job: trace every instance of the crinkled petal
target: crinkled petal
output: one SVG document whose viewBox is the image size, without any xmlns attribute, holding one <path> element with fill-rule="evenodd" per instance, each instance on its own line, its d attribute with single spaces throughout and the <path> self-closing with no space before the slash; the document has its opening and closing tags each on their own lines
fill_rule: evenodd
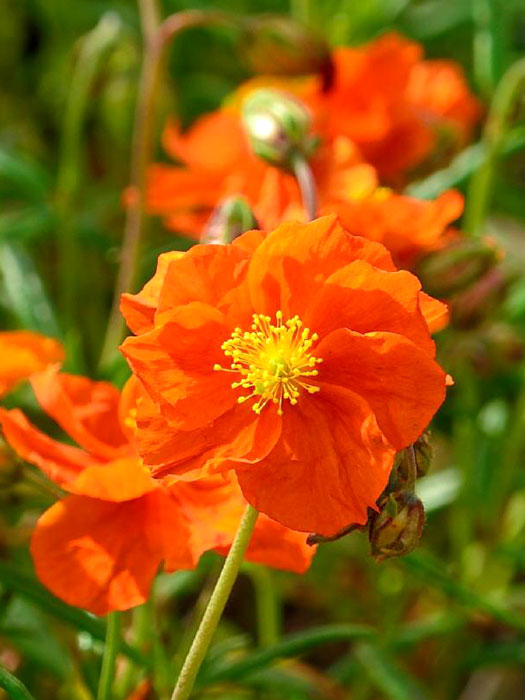
<svg viewBox="0 0 525 700">
<path fill-rule="evenodd" d="M 378 428 L 370 408 L 359 396 L 343 388 L 323 385 L 321 392 L 299 400 L 299 404 L 284 411 L 282 437 L 272 452 L 260 463 L 237 472 L 239 483 L 246 499 L 256 508 L 278 522 L 295 530 L 331 535 L 352 523 L 364 524 L 367 519 L 367 509 L 374 506 L 377 499 L 386 486 L 393 463 L 394 451 L 386 442 Z"/>
<path fill-rule="evenodd" d="M 139 497 L 156 489 L 158 485 L 137 456 L 126 459 L 117 460 L 106 464 L 88 467 L 68 486 L 68 490 L 73 493 L 112 502 L 125 502 Z"/>
<path fill-rule="evenodd" d="M 447 326 L 449 321 L 449 310 L 447 304 L 444 303 L 430 296 L 424 292 L 421 292 L 419 296 L 419 305 L 428 327 L 430 333 L 435 333 L 441 330 Z"/>
<path fill-rule="evenodd" d="M 42 407 L 63 429 L 71 437 L 81 446 L 100 459 L 116 459 L 129 453 L 129 447 L 118 418 L 119 391 L 112 385 L 106 382 L 96 382 L 84 377 L 58 372 L 58 367 L 51 367 L 43 372 L 32 376 L 31 383 L 37 399 Z"/>
<path fill-rule="evenodd" d="M 388 272 L 376 268 L 366 262 L 359 260 L 342 267 L 329 277 L 307 309 L 303 318 L 305 325 L 316 332 L 322 337 L 339 328 L 344 327 L 363 333 L 379 330 L 392 332 L 404 335 L 431 354 L 434 355 L 434 343 L 430 337 L 427 324 L 421 312 L 419 303 L 421 286 L 419 280 L 408 271 Z"/>
<path fill-rule="evenodd" d="M 193 430 L 209 423 L 230 409 L 237 399 L 231 388 L 231 374 L 214 370 L 214 365 L 227 360 L 220 346 L 230 334 L 230 330 L 225 326 L 222 314 L 210 305 L 194 302 L 176 308 L 164 316 L 166 322 L 154 330 L 140 336 L 128 338 L 121 348 L 132 369 L 154 400 L 159 403 L 161 410 L 174 427 L 186 430 Z"/>
<path fill-rule="evenodd" d="M 140 292 L 136 294 L 123 294 L 121 298 L 120 309 L 130 330 L 137 335 L 148 331 L 152 329 L 154 324 L 154 316 L 156 311 L 161 290 L 168 267 L 171 261 L 179 259 L 184 253 L 181 251 L 170 251 L 159 256 L 156 271 L 154 275 L 146 284 Z"/>
<path fill-rule="evenodd" d="M 73 482 L 84 469 L 101 464 L 92 455 L 76 447 L 64 444 L 52 439 L 36 428 L 30 423 L 21 411 L 17 409 L 8 411 L 0 408 L 0 419 L 5 439 L 20 457 L 41 469 L 52 481 L 66 488 Z"/>
<path fill-rule="evenodd" d="M 39 519 L 32 538 L 31 549 L 38 577 L 53 593 L 68 603 L 84 608 L 99 616 L 114 610 L 124 610 L 143 603 L 147 600 L 152 581 L 163 559 L 167 556 L 164 539 L 171 538 L 171 551 L 179 550 L 178 565 L 193 566 L 193 560 L 187 546 L 188 532 L 176 505 L 165 507 L 167 498 L 159 489 L 140 498 L 123 503 L 112 503 L 83 496 L 70 496 L 55 504 Z"/>
<path fill-rule="evenodd" d="M 264 458 L 273 448 L 279 438 L 281 430 L 281 419 L 275 406 L 268 406 L 259 416 L 246 405 L 235 404 L 231 410 L 213 422 L 193 431 L 178 430 L 169 424 L 152 401 L 145 399 L 139 403 L 137 419 L 137 444 L 142 457 L 155 476 L 161 477 L 167 474 L 183 474 L 195 471 L 194 478 L 200 478 L 231 469 L 244 464 L 253 464 Z"/>
<path fill-rule="evenodd" d="M 285 223 L 269 234 L 253 254 L 248 273 L 249 292 L 255 311 L 273 316 L 278 309 L 282 310 L 286 318 L 297 314 L 302 317 L 310 299 L 322 286 L 328 277 L 342 266 L 359 259 L 366 260 L 375 266 L 389 269 L 392 265 L 388 252 L 381 246 L 348 234 L 340 225 L 335 216 L 329 215 L 306 224 Z"/>
<path fill-rule="evenodd" d="M 339 329 L 327 336 L 316 348 L 316 354 L 323 358 L 318 378 L 321 385 L 325 382 L 345 387 L 363 397 L 374 411 L 379 427 L 393 446 L 399 450 L 415 441 L 422 433 L 445 398 L 445 373 L 429 355 L 405 337 L 390 332 L 357 333 L 347 329 Z"/>
</svg>

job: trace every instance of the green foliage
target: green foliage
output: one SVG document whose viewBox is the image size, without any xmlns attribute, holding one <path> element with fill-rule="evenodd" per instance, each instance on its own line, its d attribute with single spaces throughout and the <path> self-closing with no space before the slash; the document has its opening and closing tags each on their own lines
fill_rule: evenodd
<svg viewBox="0 0 525 700">
<path fill-rule="evenodd" d="M 253 613 L 257 582 L 251 573 L 242 576 L 198 680 L 198 697 L 228 700 L 455 700 L 484 669 L 490 668 L 499 688 L 485 700 L 512 700 L 523 695 L 525 649 L 525 374 L 517 362 L 480 368 L 474 363 L 480 340 L 472 328 L 453 328 L 440 336 L 439 355 L 457 383 L 435 423 L 436 458 L 432 473 L 419 481 L 418 492 L 428 511 L 422 549 L 396 562 L 375 563 L 358 533 L 320 547 L 311 571 L 302 578 L 276 573 L 270 630 L 283 630 L 280 640 L 257 646 L 268 634 Z M 97 367 L 117 270 L 124 219 L 122 195 L 129 181 L 130 145 L 142 47 L 138 6 L 128 0 L 5 0 L 0 27 L 0 318 L 3 329 L 30 328 L 64 340 L 68 350 L 68 369 L 99 378 Z M 0 689 L 0 700 L 93 700 L 96 696 L 107 621 L 66 605 L 43 588 L 26 565 L 29 531 L 43 508 L 36 486 L 8 473 L 0 463 Z M 289 0 L 164 0 L 163 15 L 187 8 L 220 8 L 234 13 L 285 12 L 316 28 L 334 44 L 359 44 L 390 28 L 421 41 L 429 57 L 458 59 L 488 108 L 506 70 L 525 53 L 525 11 L 522 0 Z M 525 283 L 523 277 L 525 222 L 525 124 L 518 104 L 497 147 L 480 138 L 441 169 L 419 175 L 405 190 L 414 197 L 433 198 L 451 186 L 466 191 L 472 177 L 492 159 L 490 210 L 483 213 L 485 229 L 509 251 L 508 264 L 517 277 L 498 313 L 523 342 L 525 335 Z M 201 589 L 214 579 L 218 559 L 206 556 L 197 571 L 159 576 L 154 603 L 123 615 L 115 699 L 125 700 L 146 676 L 153 678 L 152 698 L 165 700 L 197 619 L 193 610 Z M 159 92 L 158 130 L 166 115 L 175 113 L 184 126 L 218 105 L 227 93 L 251 73 L 231 31 L 207 28 L 188 31 L 170 50 L 165 80 Z M 192 241 L 169 233 L 153 218 L 141 258 L 140 280 L 150 277 L 159 251 L 188 248 Z M 128 371 L 121 359 L 105 370 L 104 377 L 122 386 Z M 158 138 L 155 156 L 165 158 Z"/>
</svg>

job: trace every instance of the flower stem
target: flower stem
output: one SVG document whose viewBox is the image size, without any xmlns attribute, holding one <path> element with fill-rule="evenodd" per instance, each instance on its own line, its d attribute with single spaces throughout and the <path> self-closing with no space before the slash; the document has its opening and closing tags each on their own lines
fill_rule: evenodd
<svg viewBox="0 0 525 700">
<path fill-rule="evenodd" d="M 312 171 L 307 158 L 301 154 L 297 154 L 293 161 L 293 169 L 295 177 L 298 183 L 304 206 L 309 222 L 317 217 L 318 205 L 317 189 Z"/>
<path fill-rule="evenodd" d="M 120 259 L 120 265 L 115 286 L 113 301 L 100 360 L 101 368 L 110 365 L 124 332 L 124 322 L 120 312 L 120 298 L 123 292 L 134 291 L 140 257 L 140 250 L 146 214 L 145 209 L 145 195 L 146 173 L 151 156 L 156 107 L 156 100 L 163 56 L 166 48 L 171 40 L 185 29 L 217 22 L 227 22 L 227 16 L 220 12 L 192 10 L 183 11 L 167 17 L 153 32 L 153 23 L 157 14 L 143 7 L 149 0 L 142 0 L 141 7 L 145 45 L 135 114 L 130 173 L 130 186 L 133 200 L 127 207 L 123 241 Z"/>
<path fill-rule="evenodd" d="M 112 690 L 115 673 L 116 659 L 120 643 L 120 614 L 117 612 L 113 612 L 108 615 L 106 637 L 101 672 L 97 694 L 97 700 L 112 700 L 113 694 Z"/>
<path fill-rule="evenodd" d="M 279 641 L 280 633 L 280 612 L 279 597 L 275 587 L 275 583 L 273 578 L 271 569 L 265 566 L 254 564 L 250 564 L 246 566 L 246 571 L 252 581 L 255 592 L 257 617 L 258 640 L 260 648 L 265 648 L 274 645 Z"/>
<path fill-rule="evenodd" d="M 480 235 L 483 222 L 490 205 L 495 165 L 511 121 L 515 107 L 525 83 L 525 59 L 520 59 L 509 68 L 502 78 L 495 92 L 490 111 L 484 131 L 482 141 L 486 149 L 486 158 L 483 163 L 473 175 L 469 183 L 464 224 L 464 229 L 472 235 Z"/>
<path fill-rule="evenodd" d="M 198 672 L 218 624 L 237 576 L 257 520 L 258 511 L 248 504 L 243 516 L 230 550 L 192 645 L 187 656 L 170 700 L 187 700 L 190 696 Z"/>
</svg>

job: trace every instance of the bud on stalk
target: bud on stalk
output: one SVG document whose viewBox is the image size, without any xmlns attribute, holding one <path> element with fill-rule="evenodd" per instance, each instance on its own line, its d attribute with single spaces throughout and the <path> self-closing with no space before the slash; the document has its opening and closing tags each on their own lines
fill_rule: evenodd
<svg viewBox="0 0 525 700">
<path fill-rule="evenodd" d="M 468 238 L 462 238 L 455 241 L 445 248 L 430 254 L 419 263 L 417 273 L 427 293 L 438 298 L 447 298 L 452 294 L 464 289 L 479 279 L 499 261 L 500 251 L 495 247 L 480 239 Z"/>
<path fill-rule="evenodd" d="M 242 197 L 234 196 L 225 200 L 215 209 L 207 223 L 201 237 L 201 242 L 207 244 L 227 244 L 232 242 L 233 240 L 246 231 L 259 228 L 257 221 L 249 205 Z"/>
<path fill-rule="evenodd" d="M 369 538 L 371 546 L 371 554 L 379 561 L 393 557 L 402 556 L 412 551 L 417 545 L 421 537 L 425 521 L 425 515 L 423 505 L 419 498 L 412 492 L 402 491 L 384 496 L 378 505 L 380 509 L 379 513 L 374 513 L 369 520 Z"/>
<path fill-rule="evenodd" d="M 294 168 L 294 159 L 299 155 L 307 159 L 317 146 L 318 140 L 309 133 L 311 128 L 311 114 L 305 105 L 299 100 L 283 91 L 274 89 L 259 89 L 250 94 L 244 101 L 242 110 L 244 124 L 253 150 L 256 155 L 272 165 L 292 172 Z"/>
</svg>

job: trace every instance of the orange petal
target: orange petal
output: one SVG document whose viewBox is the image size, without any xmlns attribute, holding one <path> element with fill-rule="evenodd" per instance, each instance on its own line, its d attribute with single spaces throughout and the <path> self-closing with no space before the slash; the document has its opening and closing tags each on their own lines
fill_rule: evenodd
<svg viewBox="0 0 525 700">
<path fill-rule="evenodd" d="M 35 372 L 41 371 L 50 364 L 63 362 L 64 356 L 64 351 L 58 341 L 35 332 L 27 331 L 0 332 L 0 355 L 1 359 L 0 376 L 0 396 L 8 391 L 18 382 L 27 378 Z"/>
<path fill-rule="evenodd" d="M 239 483 L 246 499 L 256 508 L 289 528 L 306 532 L 314 532 L 330 535 L 352 523 L 366 523 L 367 509 L 373 506 L 386 485 L 393 464 L 394 450 L 388 446 L 377 427 L 372 413 L 364 401 L 350 391 L 337 387 L 323 386 L 321 393 L 299 399 L 299 404 L 284 412 L 282 438 L 265 460 L 251 468 L 237 470 Z"/>
<path fill-rule="evenodd" d="M 85 377 L 58 372 L 57 368 L 51 368 L 32 377 L 31 383 L 36 396 L 43 409 L 80 445 L 100 459 L 116 459 L 129 454 L 129 445 L 120 425 L 118 414 L 119 392 L 114 386 L 106 382 L 95 382 Z"/>
<path fill-rule="evenodd" d="M 323 359 L 318 376 L 322 394 L 324 382 L 344 386 L 362 396 L 374 411 L 379 427 L 393 446 L 399 450 L 416 440 L 422 433 L 445 398 L 445 373 L 429 355 L 409 340 L 398 334 L 385 332 L 375 332 L 362 335 L 347 329 L 338 329 L 322 340 L 315 351 Z"/>
<path fill-rule="evenodd" d="M 158 477 L 171 474 L 182 474 L 195 471 L 193 478 L 200 478 L 219 472 L 223 472 L 244 464 L 253 464 L 263 459 L 274 446 L 279 438 L 281 430 L 281 419 L 273 405 L 267 407 L 259 417 L 246 405 L 235 404 L 234 408 L 213 422 L 193 431 L 178 430 L 169 425 L 152 401 L 144 400 L 139 403 L 137 419 L 138 430 L 137 439 L 139 450 L 146 464 L 151 468 L 154 475 Z"/>
<path fill-rule="evenodd" d="M 227 372 L 214 371 L 214 365 L 226 360 L 220 345 L 230 334 L 231 330 L 225 327 L 223 315 L 210 305 L 194 302 L 174 309 L 165 315 L 165 323 L 154 330 L 141 336 L 128 338 L 122 346 L 122 350 L 134 372 L 149 393 L 159 404 L 166 418 L 177 428 L 191 430 L 201 427 L 231 409 L 237 398 L 231 388 L 231 377 Z"/>
<path fill-rule="evenodd" d="M 423 292 L 421 292 L 419 296 L 419 305 L 424 317 L 430 333 L 435 333 L 441 330 L 447 326 L 449 321 L 449 310 L 447 305 Z"/>
<path fill-rule="evenodd" d="M 123 502 L 135 499 L 158 488 L 158 485 L 151 476 L 149 471 L 142 465 L 142 461 L 137 457 L 118 460 L 102 465 L 88 467 L 69 485 L 68 490 L 73 493 L 114 502 Z"/>
<path fill-rule="evenodd" d="M 180 505 L 181 512 L 186 516 L 192 534 L 191 539 L 195 555 L 198 559 L 205 551 L 212 549 L 226 556 L 232 543 L 247 504 L 241 492 L 234 474 L 230 473 L 188 483 L 179 482 L 170 488 L 170 492 Z M 257 521 L 245 558 L 250 561 L 280 569 L 303 573 L 308 568 L 315 553 L 315 548 L 307 546 L 304 533 L 295 532 L 261 514 Z"/>
<path fill-rule="evenodd" d="M 389 269 L 392 265 L 388 252 L 381 246 L 348 234 L 339 224 L 334 215 L 319 218 L 307 224 L 285 223 L 269 234 L 254 253 L 250 263 L 248 280 L 253 306 L 258 313 L 266 313 L 273 316 L 279 308 L 287 318 L 297 314 L 302 317 L 308 302 L 316 292 L 320 290 L 326 279 L 343 265 L 358 259 L 365 260 L 378 267 Z"/>
<path fill-rule="evenodd" d="M 322 337 L 338 328 L 345 327 L 361 333 L 378 330 L 398 333 L 407 337 L 432 355 L 434 354 L 434 344 L 430 337 L 428 328 L 419 306 L 421 285 L 418 279 L 408 271 L 388 272 L 372 267 L 369 263 L 359 260 L 343 267 L 329 277 L 306 311 L 303 320 L 306 326 L 316 332 Z"/>
<path fill-rule="evenodd" d="M 40 468 L 48 477 L 59 485 L 67 488 L 78 476 L 84 469 L 100 464 L 95 458 L 83 450 L 69 445 L 63 444 L 50 438 L 32 425 L 20 410 L 10 410 L 0 409 L 0 419 L 5 439 L 21 458 Z"/>
<path fill-rule="evenodd" d="M 154 315 L 157 308 L 160 293 L 168 267 L 171 261 L 179 259 L 184 253 L 181 251 L 172 251 L 162 254 L 158 258 L 156 272 L 139 293 L 135 294 L 122 294 L 121 300 L 120 309 L 130 330 L 135 334 L 140 334 L 152 329 L 154 321 Z"/>
<path fill-rule="evenodd" d="M 39 520 L 33 535 L 31 549 L 38 577 L 53 593 L 71 605 L 82 607 L 100 616 L 114 610 L 124 610 L 147 601 L 151 584 L 162 560 L 166 557 L 165 542 L 159 538 L 159 531 L 172 539 L 172 551 L 177 541 L 180 554 L 186 551 L 186 557 L 179 557 L 178 562 L 192 567 L 193 561 L 186 545 L 188 532 L 175 506 L 169 512 L 170 517 L 166 520 L 165 495 L 159 489 L 140 498 L 123 503 L 111 503 L 83 496 L 70 496 L 52 506 Z"/>
</svg>

